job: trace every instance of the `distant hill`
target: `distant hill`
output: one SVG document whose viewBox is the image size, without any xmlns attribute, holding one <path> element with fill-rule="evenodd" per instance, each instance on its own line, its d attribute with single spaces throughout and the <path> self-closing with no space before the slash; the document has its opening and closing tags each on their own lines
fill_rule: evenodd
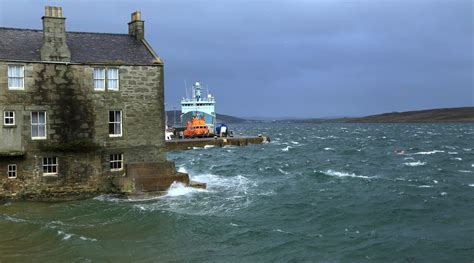
<svg viewBox="0 0 474 263">
<path fill-rule="evenodd" d="M 364 117 L 358 117 L 330 119 L 317 119 L 295 120 L 295 122 L 314 123 L 325 123 L 329 122 L 350 123 L 405 123 L 424 122 L 428 123 L 445 122 L 474 122 L 474 107 L 463 107 L 459 108 L 451 108 L 435 109 L 401 112 L 394 112 L 368 116 Z"/>
<path fill-rule="evenodd" d="M 416 111 L 398 112 L 386 113 L 377 115 L 373 115 L 360 118 L 348 118 L 343 121 L 348 122 L 356 122 L 360 123 L 365 122 L 410 122 L 474 122 L 474 107 L 464 107 L 460 108 L 455 108 L 433 109 Z"/>
<path fill-rule="evenodd" d="M 217 122 L 220 123 L 229 123 L 227 124 L 234 123 L 240 123 L 247 122 L 248 120 L 237 117 L 217 113 Z M 182 112 L 177 110 L 175 111 L 166 111 L 168 121 L 168 125 L 173 126 L 174 122 L 175 123 L 179 125 L 181 122 L 180 117 L 181 113 Z"/>
</svg>

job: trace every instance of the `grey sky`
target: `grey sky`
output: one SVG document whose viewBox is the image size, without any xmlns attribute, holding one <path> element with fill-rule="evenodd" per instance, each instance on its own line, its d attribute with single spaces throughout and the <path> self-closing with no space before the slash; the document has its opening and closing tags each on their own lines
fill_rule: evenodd
<svg viewBox="0 0 474 263">
<path fill-rule="evenodd" d="M 445 107 L 474 106 L 474 8 L 471 0 L 391 0 L 305 1 L 301 0 L 273 1 L 196 0 L 136 1 L 12 1 L 0 0 L 0 27 L 40 28 L 44 5 L 62 5 L 68 31 L 80 31 L 126 33 L 131 11 L 141 10 L 145 25 L 146 38 L 165 62 L 165 86 L 167 109 L 178 106 L 180 98 L 185 95 L 184 80 L 189 84 L 199 79 L 217 98 L 217 112 L 239 116 L 302 117 L 352 116 L 386 112 Z"/>
</svg>

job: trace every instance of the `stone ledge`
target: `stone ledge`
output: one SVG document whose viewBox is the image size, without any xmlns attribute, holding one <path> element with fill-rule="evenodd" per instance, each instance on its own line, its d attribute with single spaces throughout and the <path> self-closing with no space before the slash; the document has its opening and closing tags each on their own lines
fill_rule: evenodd
<svg viewBox="0 0 474 263">
<path fill-rule="evenodd" d="M 7 157 L 24 156 L 26 153 L 23 151 L 7 151 L 5 152 L 0 152 L 0 157 Z"/>
</svg>

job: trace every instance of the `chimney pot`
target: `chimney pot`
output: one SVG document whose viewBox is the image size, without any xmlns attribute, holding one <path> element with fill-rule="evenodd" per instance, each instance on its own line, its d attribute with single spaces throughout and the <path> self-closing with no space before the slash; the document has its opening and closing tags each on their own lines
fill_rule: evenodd
<svg viewBox="0 0 474 263">
<path fill-rule="evenodd" d="M 45 16 L 48 17 L 58 17 L 58 18 L 62 17 L 62 7 L 49 6 L 45 6 Z"/>
<path fill-rule="evenodd" d="M 131 21 L 134 22 L 132 21 L 137 21 L 141 20 L 141 13 L 140 11 L 136 11 L 132 13 L 131 16 Z"/>
</svg>

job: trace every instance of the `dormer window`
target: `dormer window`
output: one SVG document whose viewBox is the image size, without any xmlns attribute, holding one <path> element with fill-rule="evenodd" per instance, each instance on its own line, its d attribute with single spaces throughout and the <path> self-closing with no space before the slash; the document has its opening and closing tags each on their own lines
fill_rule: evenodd
<svg viewBox="0 0 474 263">
<path fill-rule="evenodd" d="M 24 66 L 22 65 L 8 65 L 8 86 L 9 90 L 24 90 Z"/>
<path fill-rule="evenodd" d="M 106 89 L 110 91 L 118 91 L 119 89 L 119 69 L 117 68 L 110 68 L 96 67 L 98 68 L 94 68 L 94 90 L 99 91 L 105 91 Z"/>
</svg>

